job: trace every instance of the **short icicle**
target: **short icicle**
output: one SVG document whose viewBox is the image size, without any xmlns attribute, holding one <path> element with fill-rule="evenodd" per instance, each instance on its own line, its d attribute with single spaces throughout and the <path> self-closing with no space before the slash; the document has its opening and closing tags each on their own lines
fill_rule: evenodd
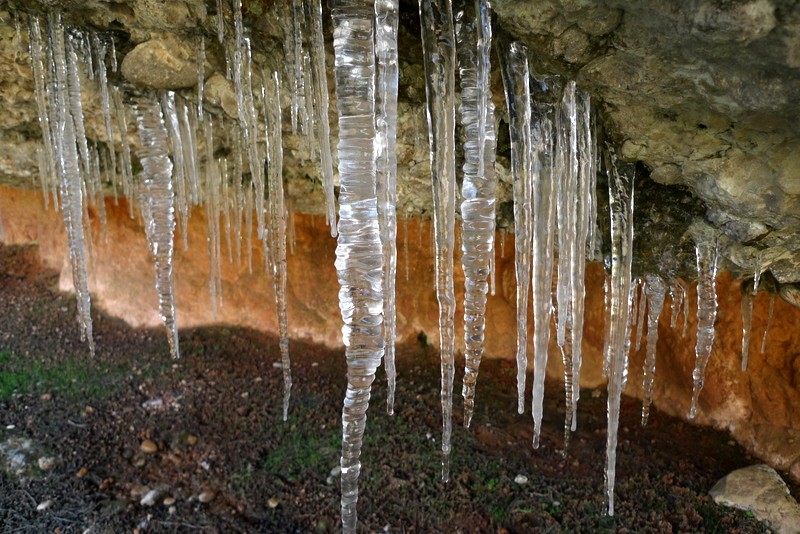
<svg viewBox="0 0 800 534">
<path fill-rule="evenodd" d="M 272 256 L 273 279 L 276 302 L 276 309 L 279 331 L 279 345 L 281 356 L 284 385 L 283 406 L 283 420 L 287 421 L 292 385 L 287 308 L 287 234 L 286 211 L 283 182 L 282 116 L 280 101 L 280 81 L 278 73 L 274 72 L 270 80 L 265 80 L 266 88 L 267 143 L 270 229 L 269 230 L 270 249 Z"/>
<path fill-rule="evenodd" d="M 528 340 L 527 313 L 531 275 L 532 217 L 531 208 L 532 171 L 531 152 L 531 98 L 529 82 L 530 76 L 526 47 L 518 42 L 512 42 L 500 52 L 499 57 L 508 110 L 511 145 L 511 169 L 513 180 L 515 235 L 515 268 L 517 285 L 516 296 L 517 339 L 516 346 L 518 410 L 520 414 L 524 412 L 525 383 L 527 368 L 527 346 Z"/>
<path fill-rule="evenodd" d="M 174 193 L 172 179 L 173 166 L 167 150 L 167 131 L 163 118 L 161 107 L 155 97 L 143 97 L 135 104 L 137 122 L 141 145 L 137 152 L 143 171 L 141 190 L 142 205 L 140 207 L 145 215 L 146 233 L 149 247 L 155 261 L 156 287 L 158 293 L 160 316 L 167 330 L 170 352 L 173 358 L 178 358 L 180 354 L 179 349 L 174 290 L 173 259 L 175 222 L 174 213 Z"/>
<path fill-rule="evenodd" d="M 454 255 L 455 191 L 455 41 L 451 0 L 420 0 L 419 4 L 426 85 L 428 121 L 432 176 L 436 290 L 439 307 L 439 322 L 441 369 L 441 396 L 443 420 L 442 449 L 442 480 L 446 483 L 449 479 L 449 457 L 451 446 L 452 420 L 452 395 L 454 376 L 454 320 L 455 308 L 453 259 Z"/>
<path fill-rule="evenodd" d="M 396 144 L 398 86 L 397 39 L 399 9 L 397 0 L 375 0 L 375 37 L 377 76 L 376 91 L 376 169 L 379 219 L 383 258 L 385 367 L 387 376 L 387 412 L 393 415 L 396 381 L 395 352 L 396 316 L 395 292 L 397 263 L 397 218 L 396 214 L 397 192 L 397 167 Z"/>
<path fill-rule="evenodd" d="M 345 534 L 355 533 L 357 528 L 358 480 L 361 468 L 360 457 L 372 384 L 384 353 L 384 339 L 382 329 L 383 300 L 382 289 L 382 250 L 379 231 L 375 159 L 375 90 L 374 83 L 376 72 L 374 38 L 375 6 L 372 0 L 331 0 L 335 59 L 334 70 L 339 118 L 339 172 L 341 184 L 339 203 L 338 241 L 335 265 L 340 286 L 339 303 L 344 326 L 342 330 L 347 362 L 348 385 L 342 412 L 341 501 L 342 525 Z"/>
<path fill-rule="evenodd" d="M 644 394 L 641 423 L 644 427 L 648 422 L 650 407 L 652 403 L 654 377 L 656 369 L 656 353 L 658 338 L 658 325 L 660 316 L 663 309 L 666 291 L 666 284 L 659 275 L 649 274 L 645 278 L 645 291 L 647 311 L 647 326 L 646 357 L 643 369 L 643 388 Z"/>
<path fill-rule="evenodd" d="M 715 326 L 717 311 L 716 281 L 718 257 L 718 242 L 715 238 L 714 242 L 702 241 L 696 244 L 696 256 L 698 280 L 697 285 L 697 335 L 695 351 L 696 355 L 695 367 L 692 374 L 693 380 L 693 390 L 689 418 L 692 419 L 696 416 L 698 399 L 704 384 L 706 368 L 712 351 L 715 337 Z"/>
<path fill-rule="evenodd" d="M 464 323 L 465 365 L 462 394 L 464 399 L 464 426 L 469 428 L 474 409 L 476 383 L 484 345 L 487 293 L 487 276 L 491 270 L 494 253 L 496 177 L 494 167 L 495 151 L 494 107 L 491 99 L 489 79 L 491 41 L 491 12 L 488 0 L 477 0 L 474 5 L 456 13 L 456 23 L 458 46 L 458 61 L 461 83 L 461 97 L 460 117 L 465 133 L 461 214 L 462 218 L 462 263 L 465 279 Z"/>
<path fill-rule="evenodd" d="M 611 230 L 611 286 L 609 358 L 608 377 L 608 420 L 606 457 L 605 488 L 609 516 L 614 516 L 614 493 L 617 439 L 621 396 L 626 383 L 628 367 L 628 354 L 630 346 L 630 330 L 633 242 L 634 169 L 626 169 L 627 173 L 619 171 L 612 152 L 608 171 Z"/>
</svg>

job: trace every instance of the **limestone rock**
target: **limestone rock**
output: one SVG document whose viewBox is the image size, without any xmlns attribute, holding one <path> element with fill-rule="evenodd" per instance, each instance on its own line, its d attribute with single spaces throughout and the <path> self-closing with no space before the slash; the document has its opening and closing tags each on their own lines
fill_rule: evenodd
<svg viewBox="0 0 800 534">
<path fill-rule="evenodd" d="M 194 87 L 198 80 L 198 72 L 195 48 L 188 43 L 170 34 L 166 34 L 164 37 L 152 39 L 138 45 L 124 57 L 121 67 L 122 75 L 131 82 L 143 88 L 156 89 L 176 89 Z"/>
<path fill-rule="evenodd" d="M 800 533 L 800 506 L 791 496 L 785 483 L 775 470 L 765 465 L 756 465 L 734 471 L 719 481 L 709 492 L 715 501 L 720 504 L 752 512 L 757 519 L 766 523 L 779 534 L 793 534 Z"/>
</svg>

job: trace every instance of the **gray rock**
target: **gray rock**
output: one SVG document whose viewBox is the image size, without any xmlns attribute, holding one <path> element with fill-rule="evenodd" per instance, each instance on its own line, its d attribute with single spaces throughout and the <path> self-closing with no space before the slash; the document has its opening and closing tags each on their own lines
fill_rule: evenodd
<svg viewBox="0 0 800 534">
<path fill-rule="evenodd" d="M 752 512 L 757 519 L 768 524 L 770 528 L 781 534 L 789 534 L 800 533 L 800 506 L 791 496 L 787 486 L 775 470 L 764 464 L 747 467 L 734 471 L 719 481 L 709 492 L 716 503 Z"/>
</svg>

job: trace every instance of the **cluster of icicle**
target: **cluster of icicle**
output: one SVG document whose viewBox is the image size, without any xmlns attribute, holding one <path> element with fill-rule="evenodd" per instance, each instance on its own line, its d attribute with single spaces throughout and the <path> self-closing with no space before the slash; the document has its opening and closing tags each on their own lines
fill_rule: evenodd
<svg viewBox="0 0 800 534">
<path fill-rule="evenodd" d="M 223 129 L 222 119 L 205 109 L 203 92 L 204 43 L 198 45 L 198 86 L 196 94 L 181 94 L 170 91 L 147 92 L 128 103 L 122 90 L 109 81 L 108 62 L 112 73 L 118 70 L 113 38 L 66 28 L 58 11 L 49 12 L 45 21 L 34 15 L 29 16 L 30 55 L 43 144 L 40 154 L 40 174 L 46 202 L 62 212 L 66 228 L 81 332 L 94 354 L 90 305 L 89 276 L 93 244 L 89 212 L 90 205 L 97 209 L 104 233 L 106 221 L 104 197 L 106 187 L 112 187 L 115 203 L 119 190 L 128 200 L 131 218 L 136 217 L 134 205 L 138 204 L 149 247 L 154 259 L 160 315 L 166 327 L 172 357 L 179 356 L 173 265 L 175 230 L 182 235 L 184 249 L 188 248 L 187 226 L 193 206 L 205 205 L 209 256 L 209 290 L 213 314 L 223 303 L 222 285 L 223 237 L 227 245 L 228 262 L 243 262 L 243 247 L 249 271 L 253 271 L 253 219 L 265 253 L 264 266 L 273 275 L 284 381 L 283 418 L 287 419 L 291 386 L 286 298 L 287 207 L 284 201 L 281 90 L 280 72 L 256 69 L 251 60 L 251 47 L 247 30 L 242 23 L 241 0 L 234 0 L 229 8 L 219 3 L 219 39 L 226 49 L 229 75 L 235 85 L 239 120 L 231 128 Z M 307 2 L 296 14 L 308 36 L 307 51 L 298 54 L 314 67 L 305 71 L 308 85 L 301 88 L 304 99 L 292 112 L 302 109 L 301 139 L 310 146 L 322 167 L 329 204 L 333 204 L 333 174 L 329 141 L 327 87 L 322 40 L 322 14 L 320 2 Z M 97 142 L 87 139 L 81 96 L 81 83 L 95 84 L 99 89 L 103 129 Z M 231 151 L 226 157 L 215 157 L 215 136 L 222 132 Z M 233 35 L 225 41 L 225 11 L 232 11 Z M 131 144 L 128 125 L 134 116 L 140 142 Z M 142 172 L 134 174 L 132 156 L 138 157 Z"/>
<path fill-rule="evenodd" d="M 174 236 L 180 234 L 186 250 L 188 221 L 193 206 L 205 205 L 212 309 L 222 306 L 222 240 L 226 240 L 228 261 L 244 261 L 253 272 L 252 244 L 254 223 L 275 288 L 284 383 L 283 418 L 287 418 L 291 385 L 286 304 L 287 209 L 283 192 L 281 75 L 255 66 L 240 0 L 217 0 L 217 29 L 237 96 L 238 120 L 228 129 L 204 105 L 204 42 L 198 42 L 198 85 L 196 95 L 163 91 L 140 95 L 132 105 L 109 79 L 106 63 L 117 70 L 114 40 L 65 28 L 58 12 L 29 19 L 30 52 L 43 144 L 40 160 L 44 200 L 62 211 L 66 228 L 81 330 L 93 353 L 88 274 L 93 244 L 88 205 L 93 204 L 105 225 L 104 183 L 128 197 L 132 219 L 136 199 L 155 265 L 159 306 L 173 357 L 179 355 L 173 274 Z M 551 320 L 565 368 L 565 450 L 576 425 L 582 355 L 586 261 L 598 258 L 596 177 L 602 166 L 608 176 L 611 231 L 610 279 L 606 283 L 606 336 L 603 367 L 609 382 L 606 487 L 609 514 L 613 514 L 617 429 L 634 325 L 637 351 L 647 322 L 642 425 L 647 423 L 653 393 L 659 320 L 667 291 L 672 297 L 671 327 L 683 312 L 685 334 L 690 310 L 686 287 L 680 280 L 647 273 L 643 280 L 632 279 L 634 167 L 617 161 L 611 148 L 600 166 L 589 96 L 570 82 L 536 78 L 529 65 L 529 52 L 522 43 L 501 39 L 496 46 L 505 93 L 510 133 L 514 205 L 517 321 L 518 411 L 523 414 L 528 366 L 528 302 L 533 300 L 533 447 L 539 447 Z M 341 502 L 343 531 L 356 532 L 360 457 L 371 390 L 377 369 L 385 359 L 388 382 L 388 412 L 393 413 L 395 382 L 394 350 L 395 324 L 398 53 L 398 2 L 394 0 L 331 0 L 338 121 L 339 214 L 336 218 L 321 4 L 318 0 L 290 0 L 284 16 L 288 100 L 292 133 L 319 164 L 331 234 L 338 237 L 336 261 L 348 380 L 342 415 Z M 495 252 L 496 118 L 490 86 L 492 34 L 489 0 L 461 2 L 454 12 L 452 0 L 419 0 L 425 72 L 434 212 L 436 279 L 440 327 L 443 480 L 448 481 L 451 442 L 455 344 L 454 247 L 457 174 L 461 177 L 462 265 L 465 274 L 464 335 L 466 365 L 463 379 L 464 423 L 468 428 L 474 409 L 476 382 L 483 349 L 486 305 Z M 715 334 L 717 246 L 700 242 L 697 247 L 698 287 L 698 331 L 691 417 L 695 412 Z M 102 141 L 87 140 L 81 97 L 81 82 L 98 84 L 103 117 Z M 753 301 L 762 268 L 758 264 L 754 284 L 743 289 L 743 369 L 747 364 Z M 134 175 L 128 116 L 134 116 L 140 140 L 135 151 L 143 171 Z M 232 149 L 226 157 L 215 158 L 215 135 L 223 130 Z M 463 127 L 463 169 L 456 169 L 456 123 Z M 540 92 L 560 95 L 555 100 L 539 101 Z"/>
</svg>

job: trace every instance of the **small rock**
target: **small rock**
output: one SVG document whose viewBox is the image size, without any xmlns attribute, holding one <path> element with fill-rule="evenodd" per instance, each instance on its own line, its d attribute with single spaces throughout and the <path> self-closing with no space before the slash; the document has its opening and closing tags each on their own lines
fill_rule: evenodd
<svg viewBox="0 0 800 534">
<path fill-rule="evenodd" d="M 277 507 L 278 506 L 280 501 L 276 498 L 272 497 L 268 499 L 267 503 L 269 507 L 269 508 L 273 509 Z"/>
<path fill-rule="evenodd" d="M 140 448 L 141 451 L 147 454 L 155 453 L 158 449 L 157 444 L 148 438 L 141 443 Z"/>
<path fill-rule="evenodd" d="M 53 504 L 53 500 L 48 499 L 48 500 L 42 502 L 37 505 L 36 510 L 38 511 L 42 511 L 46 510 L 52 506 Z"/>
<path fill-rule="evenodd" d="M 144 495 L 140 501 L 140 505 L 149 507 L 154 505 L 159 497 L 163 492 L 163 490 L 157 488 L 149 491 Z"/>
<path fill-rule="evenodd" d="M 37 462 L 40 469 L 44 471 L 48 471 L 52 469 L 56 464 L 56 458 L 52 457 L 40 457 Z"/>
<path fill-rule="evenodd" d="M 168 512 L 171 516 L 172 515 L 176 513 L 176 507 L 174 506 L 170 506 L 168 510 Z"/>
<path fill-rule="evenodd" d="M 172 506 L 175 502 L 176 501 L 175 498 L 171 497 L 167 497 L 163 500 L 163 504 L 166 506 Z"/>
<path fill-rule="evenodd" d="M 52 398 L 52 394 L 48 393 L 45 393 L 40 396 L 40 400 L 45 401 L 50 401 Z"/>
<path fill-rule="evenodd" d="M 138 45 L 126 55 L 122 62 L 121 69 L 123 76 L 135 85 L 156 89 L 173 89 L 193 87 L 197 84 L 198 75 L 196 53 L 191 45 L 171 35 L 161 39 L 152 39 Z"/>
<path fill-rule="evenodd" d="M 282 362 L 280 361 L 276 361 L 272 363 L 272 367 L 280 369 L 282 368 Z"/>
<path fill-rule="evenodd" d="M 14 430 L 16 428 L 14 424 L 10 424 L 5 427 L 7 431 L 8 430 Z"/>
<path fill-rule="evenodd" d="M 81 478 L 85 477 L 88 473 L 88 469 L 85 467 L 81 467 L 76 473 L 75 477 Z"/>
<path fill-rule="evenodd" d="M 143 402 L 141 406 L 145 409 L 159 409 L 163 407 L 164 403 L 162 399 L 154 399 Z"/>
<path fill-rule="evenodd" d="M 186 436 L 186 441 L 188 445 L 193 446 L 197 443 L 198 440 L 197 436 L 193 435 L 194 434 L 190 434 Z"/>
<path fill-rule="evenodd" d="M 95 410 L 92 406 L 88 405 L 86 405 L 83 411 L 85 415 L 90 415 L 94 413 L 95 411 Z"/>
<path fill-rule="evenodd" d="M 142 467 L 146 464 L 146 460 L 144 456 L 140 454 L 138 454 L 133 457 L 132 464 L 136 467 L 140 468 Z"/>
<path fill-rule="evenodd" d="M 778 473 L 770 467 L 762 464 L 748 467 L 734 471 L 723 478 L 711 489 L 709 493 L 716 503 L 752 512 L 756 519 L 766 523 L 777 532 L 783 534 L 800 533 L 800 506 L 791 495 L 787 486 Z"/>
<path fill-rule="evenodd" d="M 519 485 L 523 485 L 528 483 L 528 477 L 522 474 L 515 475 L 514 482 Z"/>
<path fill-rule="evenodd" d="M 208 503 L 214 500 L 216 496 L 215 492 L 211 490 L 206 490 L 201 493 L 198 497 L 199 502 L 204 503 Z"/>
</svg>

